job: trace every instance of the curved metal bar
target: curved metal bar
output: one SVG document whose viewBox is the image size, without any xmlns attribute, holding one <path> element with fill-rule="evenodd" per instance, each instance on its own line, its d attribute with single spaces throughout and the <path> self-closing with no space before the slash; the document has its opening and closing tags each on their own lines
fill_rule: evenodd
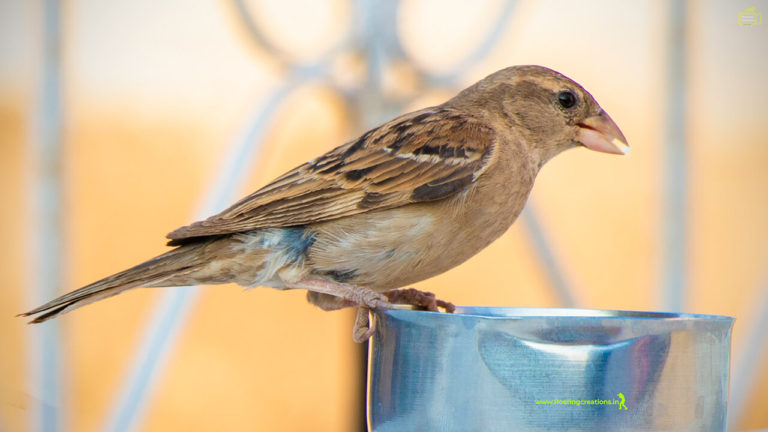
<svg viewBox="0 0 768 432">
<path fill-rule="evenodd" d="M 234 0 L 235 7 L 237 11 L 237 15 L 254 43 L 260 48 L 266 51 L 277 60 L 284 69 L 289 70 L 312 69 L 321 64 L 326 63 L 350 44 L 351 37 L 343 37 L 340 42 L 327 50 L 324 54 L 319 57 L 319 60 L 313 63 L 302 64 L 293 59 L 289 54 L 272 43 L 265 33 L 253 18 L 249 9 L 245 4 L 244 0 Z"/>
<path fill-rule="evenodd" d="M 492 49 L 496 46 L 504 32 L 505 25 L 510 19 L 514 11 L 517 4 L 517 0 L 507 0 L 504 4 L 503 9 L 494 23 L 491 29 L 481 43 L 472 52 L 459 62 L 459 63 L 453 70 L 446 73 L 438 74 L 431 74 L 426 71 L 422 71 L 427 78 L 428 82 L 433 86 L 454 86 L 460 77 L 460 75 L 474 65 L 480 62 L 489 55 Z"/>
<path fill-rule="evenodd" d="M 164 369 L 176 343 L 180 332 L 199 294 L 199 287 L 181 287 L 166 290 L 162 298 L 155 308 L 143 332 L 142 342 L 133 359 L 102 430 L 109 431 L 135 431 L 141 423 L 158 378 Z M 303 78 L 298 77 L 287 80 L 289 81 L 270 95 L 264 103 L 256 109 L 251 121 L 242 135 L 229 150 L 219 170 L 218 175 L 195 214 L 196 218 L 201 219 L 221 210 L 236 198 L 240 186 L 247 178 L 250 167 L 263 142 L 262 138 L 266 132 L 275 112 L 288 95 L 304 82 Z"/>
<path fill-rule="evenodd" d="M 276 59 L 285 67 L 289 69 L 296 65 L 294 61 L 287 56 L 285 52 L 276 47 L 265 35 L 253 19 L 248 9 L 243 0 L 233 0 L 238 13 L 236 15 L 239 17 L 249 35 L 259 48 L 266 51 Z"/>
</svg>

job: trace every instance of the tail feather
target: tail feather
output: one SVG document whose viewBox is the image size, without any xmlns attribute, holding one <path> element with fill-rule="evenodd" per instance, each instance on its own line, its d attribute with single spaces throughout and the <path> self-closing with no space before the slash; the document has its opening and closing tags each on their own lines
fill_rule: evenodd
<svg viewBox="0 0 768 432">
<path fill-rule="evenodd" d="M 99 300 L 116 295 L 130 289 L 153 284 L 178 274 L 191 271 L 205 264 L 205 259 L 200 249 L 205 247 L 206 243 L 199 243 L 182 246 L 133 267 L 90 284 L 57 298 L 27 312 L 21 314 L 18 316 L 29 316 L 38 315 L 29 323 L 40 323 L 57 316 Z"/>
</svg>

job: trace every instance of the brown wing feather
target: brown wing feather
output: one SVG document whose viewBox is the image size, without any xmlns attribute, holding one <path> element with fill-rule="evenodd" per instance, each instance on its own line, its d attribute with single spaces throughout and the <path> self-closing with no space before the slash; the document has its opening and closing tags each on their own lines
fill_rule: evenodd
<svg viewBox="0 0 768 432">
<path fill-rule="evenodd" d="M 217 215 L 178 229 L 168 234 L 171 245 L 181 244 L 192 238 L 221 235 L 263 228 L 301 225 L 330 220 L 374 210 L 397 207 L 411 203 L 438 200 L 455 194 L 476 180 L 484 171 L 493 155 L 496 143 L 496 132 L 481 122 L 446 108 L 436 107 L 404 115 L 366 133 L 362 136 L 290 171 Z"/>
</svg>

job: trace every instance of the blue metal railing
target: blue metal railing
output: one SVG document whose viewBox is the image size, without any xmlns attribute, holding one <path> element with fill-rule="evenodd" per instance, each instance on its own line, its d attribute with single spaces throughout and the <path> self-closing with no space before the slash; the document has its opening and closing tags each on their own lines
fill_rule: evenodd
<svg viewBox="0 0 768 432">
<path fill-rule="evenodd" d="M 664 188 L 662 192 L 662 254 L 660 254 L 662 273 L 662 280 L 660 286 L 662 297 L 662 308 L 667 311 L 686 312 L 686 240 L 687 175 L 686 116 L 686 8 L 684 0 L 674 0 L 667 3 L 668 15 L 668 34 L 666 72 L 667 80 L 667 99 L 666 132 L 663 158 Z"/>
<path fill-rule="evenodd" d="M 61 6 L 58 0 L 45 0 L 43 4 L 43 53 L 39 100 L 33 123 L 35 130 L 31 131 L 33 156 L 31 169 L 36 175 L 32 184 L 31 196 L 35 221 L 31 235 L 33 256 L 30 261 L 35 264 L 29 267 L 34 273 L 29 276 L 34 282 L 30 303 L 36 305 L 59 295 L 64 273 L 61 209 L 62 197 L 61 153 L 63 113 L 61 65 Z M 31 368 L 30 385 L 35 396 L 40 401 L 30 411 L 30 424 L 33 429 L 49 432 L 58 431 L 61 427 L 66 410 L 62 396 L 64 377 L 61 356 L 61 331 L 59 322 L 53 322 L 47 325 L 30 328 Z"/>
</svg>

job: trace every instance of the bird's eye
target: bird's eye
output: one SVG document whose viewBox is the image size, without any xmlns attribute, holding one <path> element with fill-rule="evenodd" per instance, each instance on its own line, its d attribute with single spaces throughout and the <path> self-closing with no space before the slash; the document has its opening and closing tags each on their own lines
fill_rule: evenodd
<svg viewBox="0 0 768 432">
<path fill-rule="evenodd" d="M 558 102 L 562 107 L 567 109 L 573 107 L 576 103 L 576 96 L 572 92 L 568 91 L 562 91 L 557 94 Z"/>
</svg>

